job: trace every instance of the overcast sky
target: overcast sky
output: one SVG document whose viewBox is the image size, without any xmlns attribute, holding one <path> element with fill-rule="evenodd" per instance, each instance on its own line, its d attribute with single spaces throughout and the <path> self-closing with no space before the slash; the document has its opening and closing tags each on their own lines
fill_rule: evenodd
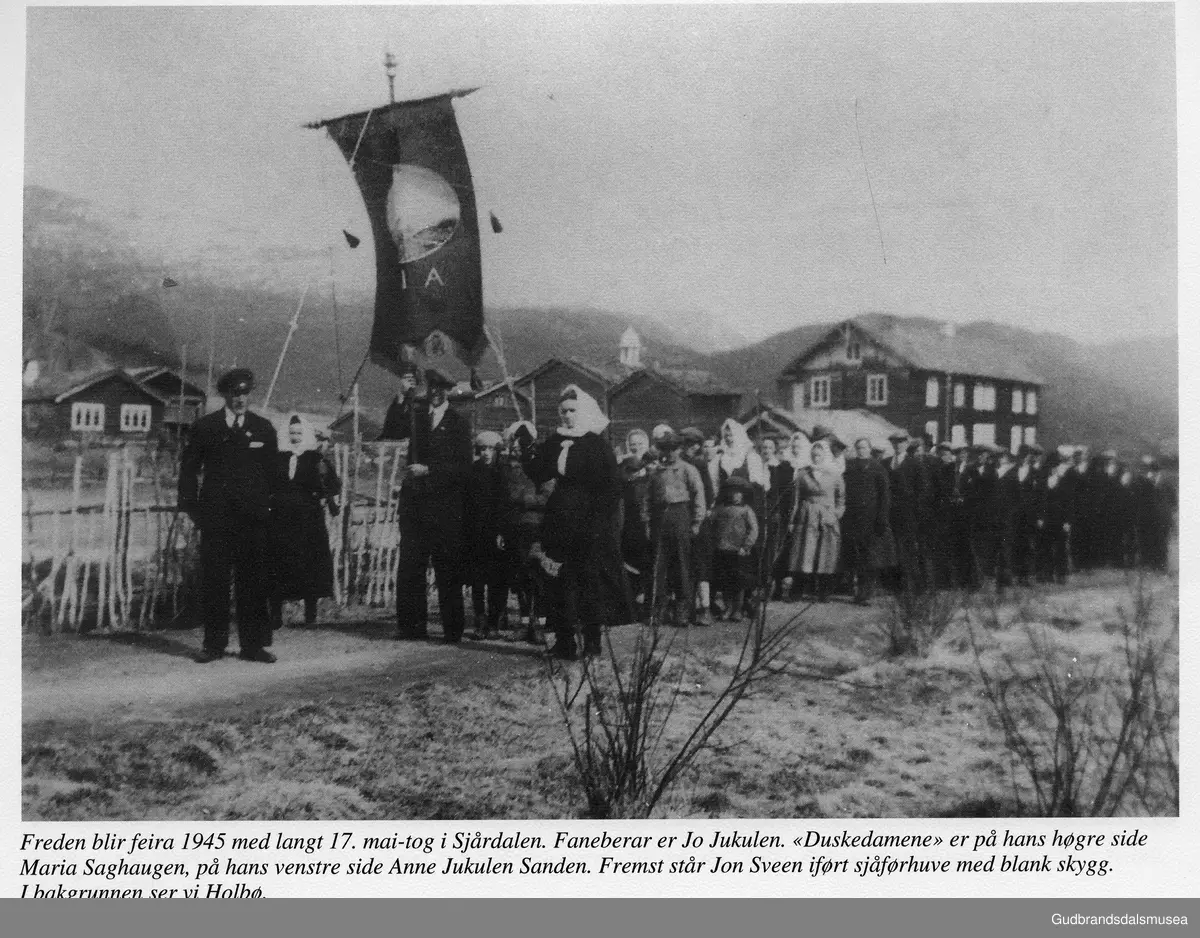
<svg viewBox="0 0 1200 938">
<path fill-rule="evenodd" d="M 483 90 L 457 103 L 483 217 L 495 210 L 506 230 L 483 235 L 485 295 L 492 304 L 584 304 L 659 316 L 695 310 L 726 318 L 748 338 L 873 308 L 964 321 L 988 319 L 1095 340 L 1176 329 L 1176 148 L 1173 9 L 1162 5 L 977 7 L 902 6 L 333 8 L 33 9 L 28 16 L 25 179 L 146 216 L 147 231 L 171 254 L 216 236 L 261 245 L 308 248 L 338 244 L 342 226 L 369 237 L 360 199 L 340 152 L 323 133 L 301 129 L 301 123 L 385 103 L 384 51 L 397 55 L 401 98 L 479 84 Z M 372 252 L 343 250 L 335 275 L 351 283 L 371 283 Z M 327 262 L 311 275 L 329 277 Z"/>
</svg>

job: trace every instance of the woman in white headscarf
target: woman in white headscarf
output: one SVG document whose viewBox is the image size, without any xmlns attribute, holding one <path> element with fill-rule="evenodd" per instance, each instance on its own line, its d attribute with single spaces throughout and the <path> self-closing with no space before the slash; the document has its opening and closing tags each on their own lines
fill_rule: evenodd
<svg viewBox="0 0 1200 938">
<path fill-rule="evenodd" d="M 302 415 L 295 413 L 289 415 L 278 455 L 277 472 L 270 524 L 271 583 L 269 592 L 272 621 L 277 629 L 282 622 L 283 601 L 304 600 L 306 624 L 315 624 L 318 598 L 332 595 L 333 569 L 325 518 L 326 504 L 335 515 L 339 510 L 340 483 L 332 467 L 322 454 L 313 429 Z"/>
<path fill-rule="evenodd" d="M 831 580 L 837 570 L 841 549 L 841 519 L 845 511 L 845 489 L 841 474 L 834 470 L 830 445 L 823 439 L 811 446 L 811 465 L 799 470 L 796 482 L 796 505 L 791 521 L 792 541 L 787 576 L 782 584 L 786 596 L 795 578 L 802 578 L 808 582 L 813 596 L 822 603 L 827 597 Z"/>
<path fill-rule="evenodd" d="M 595 654 L 601 650 L 601 625 L 630 621 L 628 589 L 621 564 L 619 541 L 621 482 L 613 450 L 603 435 L 609 423 L 594 398 L 573 384 L 563 390 L 559 404 L 560 425 L 553 435 L 530 453 L 524 464 L 530 479 L 539 486 L 553 481 L 553 489 L 547 501 L 540 545 L 548 605 L 547 623 L 556 633 L 552 656 L 570 661 L 576 657 L 576 632 L 582 632 L 584 654 Z"/>
</svg>

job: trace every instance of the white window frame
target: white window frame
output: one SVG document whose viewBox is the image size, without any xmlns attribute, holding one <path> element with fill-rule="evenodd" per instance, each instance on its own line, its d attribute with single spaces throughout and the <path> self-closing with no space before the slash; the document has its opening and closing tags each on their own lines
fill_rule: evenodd
<svg viewBox="0 0 1200 938">
<path fill-rule="evenodd" d="M 810 407 L 815 408 L 829 408 L 831 404 L 832 376 L 813 376 L 809 381 Z M 822 389 L 823 393 L 818 395 L 818 388 Z"/>
<path fill-rule="evenodd" d="M 120 408 L 120 432 L 125 433 L 146 433 L 151 429 L 152 417 L 152 407 L 148 404 L 135 404 L 123 403 Z"/>
<path fill-rule="evenodd" d="M 1011 411 L 1015 414 L 1021 414 L 1024 409 L 1024 394 L 1022 388 L 1014 388 L 1012 392 L 1012 398 Z"/>
<path fill-rule="evenodd" d="M 972 445 L 978 445 L 983 444 L 995 446 L 995 433 L 996 427 L 994 423 L 975 423 L 972 427 Z"/>
<path fill-rule="evenodd" d="M 1038 405 L 1037 390 L 1031 389 L 1026 392 L 1025 399 L 1025 413 L 1029 415 L 1036 415 Z"/>
<path fill-rule="evenodd" d="M 974 411 L 996 411 L 996 389 L 994 385 L 982 382 L 976 382 L 973 387 L 972 402 Z"/>
<path fill-rule="evenodd" d="M 72 403 L 71 414 L 71 427 L 72 431 L 93 432 L 103 431 L 105 419 L 105 405 L 101 403 L 77 401 Z"/>
<path fill-rule="evenodd" d="M 1023 440 L 1026 445 L 1032 445 L 1036 444 L 1037 428 L 1034 426 L 1028 426 L 1023 429 L 1024 440 Z"/>
<path fill-rule="evenodd" d="M 939 403 L 940 393 L 940 382 L 938 378 L 934 377 L 927 378 L 926 388 L 925 403 L 926 407 L 937 407 Z"/>
<path fill-rule="evenodd" d="M 888 402 L 888 383 L 886 374 L 869 374 L 867 378 L 866 393 L 866 406 L 886 406 Z"/>
<path fill-rule="evenodd" d="M 966 395 L 966 386 L 964 382 L 956 382 L 954 385 L 954 395 L 953 406 L 959 408 L 965 407 Z"/>
<path fill-rule="evenodd" d="M 1018 425 L 1012 425 L 1010 432 L 1010 444 L 1009 448 L 1011 453 L 1016 453 L 1022 442 L 1022 428 Z"/>
<path fill-rule="evenodd" d="M 937 444 L 939 441 L 938 435 L 940 426 L 938 420 L 930 420 L 925 423 L 925 435 L 929 437 L 933 444 Z"/>
<path fill-rule="evenodd" d="M 966 429 L 964 424 L 954 424 L 951 433 L 951 445 L 956 448 L 960 446 L 965 446 L 967 442 L 966 439 Z"/>
</svg>

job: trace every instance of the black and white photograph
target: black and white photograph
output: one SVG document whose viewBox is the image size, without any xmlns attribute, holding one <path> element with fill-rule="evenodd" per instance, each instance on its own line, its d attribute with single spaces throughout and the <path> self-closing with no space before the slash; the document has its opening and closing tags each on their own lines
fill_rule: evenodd
<svg viewBox="0 0 1200 938">
<path fill-rule="evenodd" d="M 31 7 L 26 11 L 21 265 L 20 815 L 23 822 L 472 821 L 785 819 L 1175 818 L 1180 815 L 1178 172 L 1176 9 L 1172 4 Z"/>
</svg>

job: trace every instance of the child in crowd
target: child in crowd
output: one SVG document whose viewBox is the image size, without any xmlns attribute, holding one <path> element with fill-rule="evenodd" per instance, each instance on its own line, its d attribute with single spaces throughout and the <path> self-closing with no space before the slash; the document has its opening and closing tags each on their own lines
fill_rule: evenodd
<svg viewBox="0 0 1200 938">
<path fill-rule="evenodd" d="M 715 589 L 721 592 L 726 608 L 725 621 L 735 622 L 741 620 L 746 591 L 753 588 L 754 572 L 751 567 L 752 550 L 759 537 L 759 525 L 753 509 L 745 503 L 752 487 L 748 481 L 736 476 L 728 479 L 721 488 L 717 506 L 713 513 L 714 532 L 716 543 L 713 576 Z"/>
</svg>

